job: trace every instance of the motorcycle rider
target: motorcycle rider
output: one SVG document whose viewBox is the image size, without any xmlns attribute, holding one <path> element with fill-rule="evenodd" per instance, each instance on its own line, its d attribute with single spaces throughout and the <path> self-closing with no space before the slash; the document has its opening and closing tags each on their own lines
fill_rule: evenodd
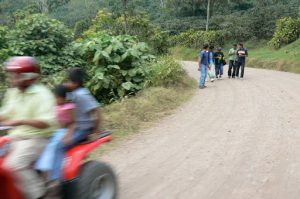
<svg viewBox="0 0 300 199">
<path fill-rule="evenodd" d="M 33 164 L 40 154 L 47 143 L 47 139 L 55 129 L 56 124 L 55 113 L 55 98 L 49 89 L 45 86 L 39 83 L 41 73 L 39 65 L 35 58 L 31 57 L 23 56 L 21 57 L 15 57 L 11 59 L 6 63 L 4 68 L 8 75 L 11 86 L 7 91 L 3 101 L 3 105 L 0 111 L 0 121 L 2 125 L 12 126 L 14 128 L 9 132 L 9 136 L 13 139 L 11 152 L 4 164 L 5 167 L 14 171 L 17 179 L 15 181 L 19 189 L 24 193 L 26 198 L 31 199 L 36 199 L 42 197 L 45 193 L 45 186 L 43 180 L 33 168 Z"/>
</svg>

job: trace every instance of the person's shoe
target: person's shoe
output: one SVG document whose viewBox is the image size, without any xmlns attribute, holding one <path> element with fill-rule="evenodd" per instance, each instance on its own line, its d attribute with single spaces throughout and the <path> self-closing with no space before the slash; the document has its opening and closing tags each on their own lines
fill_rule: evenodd
<svg viewBox="0 0 300 199">
<path fill-rule="evenodd" d="M 220 80 L 222 80 L 222 76 L 220 74 L 219 79 Z"/>
<path fill-rule="evenodd" d="M 212 79 L 209 81 L 213 82 L 216 80 Z"/>
</svg>

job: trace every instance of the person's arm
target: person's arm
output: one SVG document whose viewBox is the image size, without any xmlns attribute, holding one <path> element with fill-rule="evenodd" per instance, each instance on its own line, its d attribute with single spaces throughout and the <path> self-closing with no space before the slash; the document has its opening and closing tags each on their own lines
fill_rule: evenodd
<svg viewBox="0 0 300 199">
<path fill-rule="evenodd" d="M 91 112 L 92 116 L 93 115 L 95 122 L 94 134 L 95 133 L 101 133 L 102 129 L 102 124 L 103 122 L 101 109 L 99 107 L 94 109 Z"/>
<path fill-rule="evenodd" d="M 93 109 L 91 113 L 93 114 L 95 121 L 95 127 L 93 131 L 89 136 L 89 140 L 95 140 L 99 138 L 99 134 L 101 134 L 103 129 L 102 128 L 102 120 L 103 122 L 101 110 L 100 108 L 95 108 L 97 109 Z"/>
<path fill-rule="evenodd" d="M 0 123 L 6 121 L 8 119 L 4 117 L 5 116 L 0 116 Z"/>
<path fill-rule="evenodd" d="M 201 64 L 203 56 L 202 52 L 200 52 L 198 60 L 198 71 L 202 70 L 201 69 Z"/>
<path fill-rule="evenodd" d="M 29 126 L 40 129 L 45 129 L 49 127 L 49 124 L 43 121 L 35 120 L 6 120 L 1 123 L 1 124 L 5 126 L 14 126 L 12 127 L 19 126 Z"/>
<path fill-rule="evenodd" d="M 213 55 L 214 59 L 218 59 L 218 55 L 220 54 L 217 53 L 213 53 Z"/>
<path fill-rule="evenodd" d="M 202 70 L 201 69 L 201 65 L 202 59 L 200 56 L 198 59 L 198 71 Z"/>
</svg>

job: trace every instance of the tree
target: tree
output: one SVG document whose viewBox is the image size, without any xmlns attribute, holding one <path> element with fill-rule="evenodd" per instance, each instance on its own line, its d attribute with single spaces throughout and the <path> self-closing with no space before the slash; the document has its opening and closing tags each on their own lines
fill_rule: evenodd
<svg viewBox="0 0 300 199">
<path fill-rule="evenodd" d="M 161 8 L 164 8 L 165 7 L 165 3 L 164 0 L 160 0 L 161 4 Z"/>
<path fill-rule="evenodd" d="M 128 24 L 127 15 L 127 10 L 128 0 L 122 0 L 123 2 L 123 7 L 124 21 L 124 29 L 126 35 L 127 33 Z"/>
<path fill-rule="evenodd" d="M 14 55 L 20 55 L 41 56 L 49 54 L 57 55 L 65 47 L 71 42 L 73 38 L 73 34 L 70 30 L 66 28 L 64 24 L 57 20 L 49 18 L 49 17 L 43 14 L 34 14 L 27 17 L 17 22 L 16 27 L 9 34 L 10 40 L 9 47 L 12 51 Z"/>
<path fill-rule="evenodd" d="M 50 12 L 56 8 L 63 5 L 68 3 L 71 0 L 31 0 L 31 3 L 35 5 L 36 7 L 37 5 L 37 7 L 41 13 L 48 13 Z"/>
<path fill-rule="evenodd" d="M 210 30 L 209 29 L 209 25 L 210 11 L 210 6 L 211 0 L 208 0 L 207 11 L 207 18 L 206 27 L 206 31 Z"/>
</svg>

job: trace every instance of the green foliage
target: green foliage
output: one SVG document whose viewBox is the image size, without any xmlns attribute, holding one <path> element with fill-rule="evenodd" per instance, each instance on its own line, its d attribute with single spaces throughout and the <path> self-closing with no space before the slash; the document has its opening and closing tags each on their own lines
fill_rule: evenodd
<svg viewBox="0 0 300 199">
<path fill-rule="evenodd" d="M 139 43 L 135 37 L 125 35 L 115 36 L 105 33 L 100 33 L 75 44 L 75 48 L 79 54 L 88 64 L 86 68 L 88 75 L 88 81 L 87 85 L 95 96 L 101 101 L 108 104 L 110 102 L 128 95 L 131 95 L 142 89 L 143 89 L 147 73 L 147 69 L 146 64 L 156 57 L 150 55 L 148 46 L 144 43 Z"/>
<path fill-rule="evenodd" d="M 82 64 L 82 60 L 78 59 L 75 55 L 72 48 L 70 46 L 71 42 L 73 39 L 73 33 L 62 23 L 43 14 L 36 14 L 32 15 L 29 15 L 17 22 L 15 28 L 11 30 L 7 36 L 7 48 L 0 50 L 0 59 L 4 60 L 8 58 L 9 54 L 10 56 L 23 55 L 34 56 L 38 58 L 41 64 L 44 74 L 52 74 L 57 72 L 65 68 L 70 67 L 78 66 Z"/>
<path fill-rule="evenodd" d="M 172 37 L 171 40 L 172 45 L 178 45 L 193 48 L 198 48 L 196 49 L 203 48 L 201 47 L 205 44 L 209 44 L 217 46 L 221 46 L 224 45 L 224 37 L 221 31 L 196 31 L 191 29 L 191 30 L 188 31 Z"/>
<path fill-rule="evenodd" d="M 71 0 L 66 4 L 58 7 L 48 14 L 53 17 L 63 22 L 70 27 L 74 27 L 76 23 L 77 22 L 81 20 L 87 20 L 91 21 L 96 15 L 99 9 L 107 7 L 109 3 L 109 0 Z"/>
<path fill-rule="evenodd" d="M 64 70 L 59 72 L 58 72 L 54 74 L 44 76 L 42 79 L 42 82 L 46 85 L 51 89 L 54 89 L 55 86 L 61 84 L 63 83 L 61 82 L 64 82 L 67 76 L 66 71 Z"/>
<path fill-rule="evenodd" d="M 7 39 L 8 28 L 4 26 L 0 26 L 0 62 L 4 62 L 9 56 L 10 52 L 8 48 L 7 50 L 8 44 L 8 37 Z"/>
<path fill-rule="evenodd" d="M 24 8 L 20 9 L 19 9 L 15 12 L 14 12 L 10 18 L 10 22 L 13 24 L 14 24 L 18 21 L 23 19 L 29 16 L 30 15 L 39 13 L 38 9 L 34 6 L 32 5 L 30 5 Z"/>
<path fill-rule="evenodd" d="M 290 17 L 284 17 L 277 21 L 276 28 L 274 35 L 272 39 L 268 44 L 276 49 L 280 48 L 283 44 L 284 45 L 291 43 L 295 41 L 299 38 L 300 34 L 300 18 L 294 19 Z"/>
<path fill-rule="evenodd" d="M 66 4 L 71 0 L 29 0 L 29 4 L 30 2 L 39 12 L 44 13 L 48 13 L 61 6 Z"/>
<path fill-rule="evenodd" d="M 157 62 L 153 62 L 150 66 L 150 72 L 148 78 L 149 81 L 152 86 L 159 86 L 170 87 L 175 86 L 181 83 L 181 79 L 186 75 L 184 70 L 181 65 L 177 62 L 171 57 L 161 57 Z"/>
<path fill-rule="evenodd" d="M 180 46 L 177 46 L 170 48 L 170 54 L 173 58 L 177 60 L 192 61 L 197 61 L 199 56 L 199 49 L 188 48 L 186 47 Z"/>
<path fill-rule="evenodd" d="M 126 34 L 136 36 L 140 41 L 147 42 L 152 50 L 157 54 L 166 53 L 168 49 L 168 34 L 166 31 L 162 31 L 158 26 L 151 24 L 151 23 L 147 15 L 141 14 L 134 16 L 128 16 L 127 21 L 127 33 L 124 28 L 125 22 L 124 17 L 116 17 L 111 13 L 100 9 L 96 17 L 93 21 L 93 26 L 84 34 L 88 36 L 100 31 L 106 31 L 114 35 Z"/>
<path fill-rule="evenodd" d="M 38 59 L 42 68 L 43 74 L 47 75 L 56 74 L 56 73 L 69 68 L 76 67 L 81 67 L 86 65 L 86 62 L 79 57 L 78 56 L 74 51 L 73 46 L 69 46 L 61 50 L 60 54 L 56 55 L 50 54 L 42 56 L 39 56 Z"/>
<path fill-rule="evenodd" d="M 36 14 L 28 16 L 24 19 L 19 21 L 16 25 L 15 29 L 9 33 L 11 38 L 12 38 L 9 43 L 10 48 L 15 55 L 20 55 L 43 56 L 49 54 L 57 55 L 65 47 L 72 41 L 73 37 L 72 32 L 65 27 L 64 24 L 54 19 L 52 19 L 42 14 Z"/>
<path fill-rule="evenodd" d="M 75 37 L 77 38 L 81 36 L 82 36 L 82 35 L 91 25 L 91 21 L 87 19 L 83 19 L 77 22 L 76 23 L 74 29 Z"/>
<path fill-rule="evenodd" d="M 8 28 L 4 26 L 0 26 L 0 49 L 7 47 L 7 43 L 8 41 L 7 36 Z"/>
</svg>

